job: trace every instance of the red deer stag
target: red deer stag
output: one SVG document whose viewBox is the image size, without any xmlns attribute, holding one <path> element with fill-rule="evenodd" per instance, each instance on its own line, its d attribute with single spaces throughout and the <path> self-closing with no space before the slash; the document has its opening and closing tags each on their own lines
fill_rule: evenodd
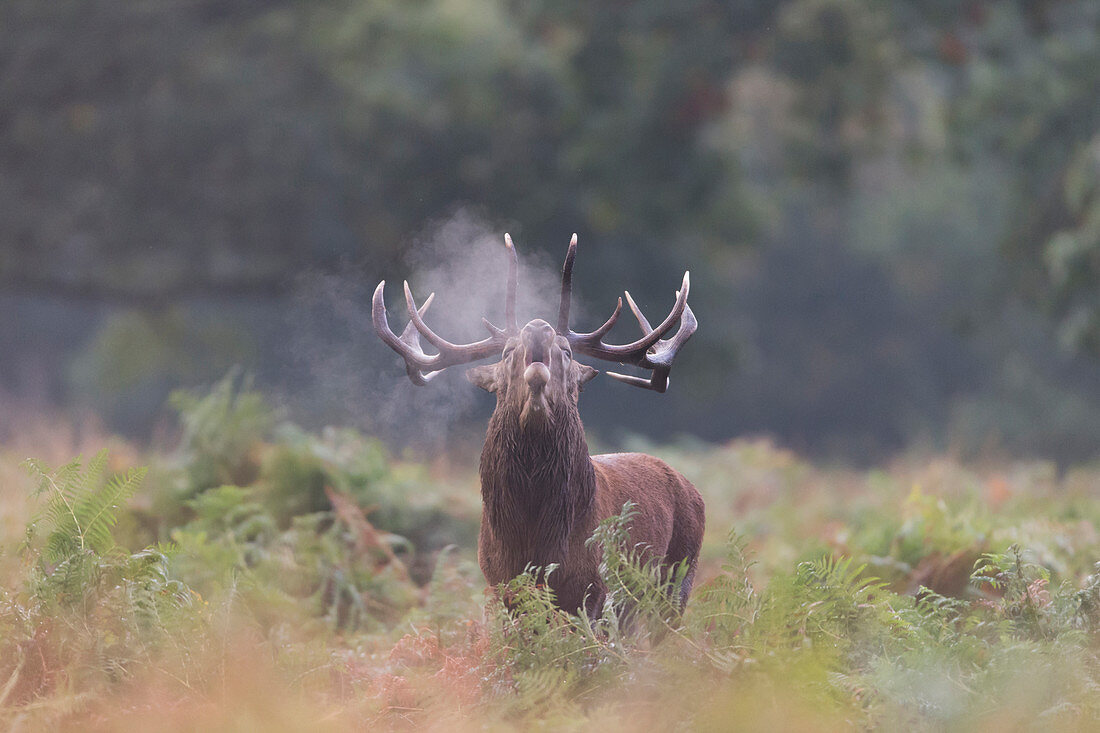
<svg viewBox="0 0 1100 733">
<path fill-rule="evenodd" d="M 520 328 L 516 321 L 517 256 L 510 237 L 505 235 L 509 261 L 504 330 L 483 319 L 490 336 L 471 344 L 453 344 L 434 333 L 423 320 L 434 293 L 418 309 L 407 281 L 404 290 L 410 322 L 399 337 L 389 328 L 384 301 L 384 281 L 378 284 L 373 297 L 373 323 L 381 339 L 404 358 L 409 378 L 422 386 L 445 368 L 495 356 L 501 360 L 467 369 L 467 378 L 476 385 L 496 394 L 496 407 L 490 419 L 480 463 L 483 510 L 479 542 L 479 563 L 487 581 L 494 586 L 512 579 L 530 566 L 558 565 L 548 580 L 562 609 L 599 615 L 606 592 L 598 573 L 599 553 L 585 543 L 601 520 L 620 512 L 626 500 L 636 503 L 637 512 L 630 527 L 631 541 L 667 567 L 686 561 L 688 569 L 678 593 L 682 607 L 690 592 L 704 528 L 704 506 L 701 496 L 689 481 L 658 458 L 636 452 L 590 456 L 577 404 L 580 389 L 599 372 L 574 360 L 574 354 L 640 367 L 651 372 L 649 379 L 609 372 L 609 376 L 631 385 L 664 393 L 674 357 L 698 326 L 688 303 L 689 276 L 686 272 L 671 313 L 653 329 L 627 292 L 626 299 L 645 335 L 623 346 L 603 342 L 622 310 L 622 297 L 607 322 L 589 334 L 569 330 L 572 270 L 577 240 L 573 235 L 564 264 L 557 327 L 537 318 Z M 437 353 L 428 355 L 419 343 L 422 335 Z M 672 338 L 662 338 L 678 325 Z"/>
</svg>

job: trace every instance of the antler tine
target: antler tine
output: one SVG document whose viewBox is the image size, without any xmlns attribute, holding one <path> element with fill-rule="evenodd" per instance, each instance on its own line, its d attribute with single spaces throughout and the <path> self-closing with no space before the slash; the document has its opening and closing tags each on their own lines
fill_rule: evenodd
<svg viewBox="0 0 1100 733">
<path fill-rule="evenodd" d="M 677 299 L 673 309 L 657 328 L 648 328 L 649 324 L 633 302 L 631 297 L 627 295 L 628 301 L 645 332 L 641 339 L 624 345 L 605 344 L 602 340 L 590 339 L 583 335 L 570 332 L 569 338 L 575 349 L 592 356 L 621 363 L 639 364 L 645 358 L 646 352 L 674 327 L 681 318 L 687 305 L 687 300 L 690 284 L 689 272 L 685 272 L 681 289 L 676 293 Z"/>
<path fill-rule="evenodd" d="M 628 304 L 643 332 L 643 337 L 631 343 L 623 345 L 606 344 L 601 340 L 621 312 L 622 301 L 621 297 L 612 318 L 599 329 L 589 334 L 578 334 L 569 330 L 568 339 L 577 352 L 605 360 L 633 365 L 653 371 L 649 379 L 609 372 L 609 376 L 632 385 L 663 392 L 667 389 L 668 378 L 672 363 L 680 347 L 687 341 L 697 328 L 697 321 L 687 302 L 690 285 L 690 274 L 685 272 L 681 288 L 676 294 L 676 302 L 670 313 L 656 328 L 652 327 L 628 292 L 624 293 Z M 679 327 L 675 335 L 669 339 L 661 340 L 679 322 Z"/>
<path fill-rule="evenodd" d="M 372 320 L 376 331 L 382 340 L 395 351 L 402 355 L 406 363 L 406 371 L 409 377 L 415 384 L 422 386 L 435 374 L 425 375 L 421 370 L 430 367 L 432 361 L 420 348 L 418 338 L 412 322 L 403 330 L 401 337 L 397 337 L 389 327 L 384 302 L 384 290 L 385 280 L 378 284 L 372 299 Z M 430 296 L 420 311 L 426 311 L 432 300 Z"/>
<path fill-rule="evenodd" d="M 680 327 L 671 339 L 659 341 L 652 353 L 648 353 L 640 366 L 653 369 L 649 379 L 607 371 L 608 376 L 625 383 L 662 393 L 667 390 L 671 367 L 678 351 L 696 330 L 697 321 L 689 306 L 685 305 Z"/>
<path fill-rule="evenodd" d="M 400 340 L 412 348 L 423 353 L 419 343 L 418 333 L 415 322 L 411 318 L 400 336 Z M 426 374 L 421 372 L 420 369 L 406 361 L 406 372 L 412 382 L 419 386 L 423 386 L 440 373 L 439 371 L 431 372 Z M 428 297 L 422 306 L 417 310 L 417 314 L 422 318 L 434 300 L 435 295 L 433 291 Z"/>
<path fill-rule="evenodd" d="M 641 312 L 628 291 L 623 291 L 631 310 L 637 320 L 642 331 L 643 335 L 647 335 L 653 330 L 648 321 Z"/>
<path fill-rule="evenodd" d="M 510 236 L 506 234 L 505 238 L 510 257 L 506 297 L 506 329 L 499 329 L 483 317 L 482 321 L 489 333 L 489 337 L 470 344 L 454 344 L 439 336 L 426 325 L 422 318 L 435 298 L 433 292 L 418 309 L 408 281 L 403 283 L 409 321 L 399 338 L 390 328 L 384 302 L 384 280 L 379 283 L 372 298 L 372 320 L 376 331 L 382 340 L 405 359 L 407 374 L 416 385 L 424 385 L 440 371 L 448 367 L 483 359 L 498 353 L 510 336 L 518 331 L 515 306 L 518 275 L 518 259 Z M 432 355 L 424 352 L 419 339 L 422 335 L 439 353 Z"/>
<path fill-rule="evenodd" d="M 561 294 L 560 298 L 558 324 L 556 329 L 559 334 L 569 333 L 569 318 L 571 298 L 571 276 L 576 253 L 578 238 L 575 232 L 570 241 L 562 272 Z M 614 317 L 617 318 L 617 311 Z"/>
<path fill-rule="evenodd" d="M 427 340 L 431 344 L 442 353 L 446 350 L 453 350 L 461 348 L 440 337 L 431 330 L 422 319 L 415 302 L 410 286 L 406 280 L 403 284 L 406 303 L 411 324 L 414 324 L 416 328 Z M 434 299 L 434 292 L 429 295 L 429 301 Z"/>
<path fill-rule="evenodd" d="M 483 317 L 481 322 L 492 336 L 502 338 L 507 338 L 508 334 L 507 330 L 498 328 L 487 319 Z"/>
<path fill-rule="evenodd" d="M 622 309 L 622 298 L 618 298 L 616 307 L 611 315 L 604 324 L 594 331 L 586 334 L 578 334 L 569 330 L 570 338 L 574 338 L 580 341 L 591 342 L 597 342 L 610 331 L 617 321 Z"/>
<path fill-rule="evenodd" d="M 417 333 L 415 322 L 411 318 L 408 324 L 407 324 L 400 337 L 400 340 L 406 343 L 410 343 L 415 337 Z M 433 291 L 417 311 L 418 315 L 422 318 L 434 301 L 435 294 Z"/>
<path fill-rule="evenodd" d="M 518 332 L 518 324 L 516 314 L 516 302 L 518 275 L 518 254 L 509 233 L 505 233 L 504 237 L 507 249 L 510 256 L 508 278 L 506 290 L 506 330 L 512 333 Z"/>
<path fill-rule="evenodd" d="M 615 310 L 605 323 L 593 332 L 580 334 L 570 331 L 568 326 L 571 302 L 571 276 L 576 254 L 578 238 L 575 232 L 571 238 L 562 272 L 562 281 L 557 332 L 561 334 L 567 334 L 571 341 L 578 340 L 595 343 L 608 333 L 615 324 L 620 314 L 622 306 L 622 298 L 618 299 Z"/>
<path fill-rule="evenodd" d="M 424 322 L 422 317 L 434 299 L 434 292 L 419 309 L 415 305 L 411 290 L 406 281 L 404 288 L 410 321 L 399 338 L 390 328 L 384 302 L 384 280 L 377 286 L 372 299 L 372 320 L 376 331 L 381 339 L 404 359 L 408 376 L 416 385 L 424 385 L 440 371 L 450 366 L 471 362 L 494 355 L 501 349 L 506 339 L 503 334 L 491 330 L 491 335 L 487 338 L 471 344 L 454 344 L 436 335 Z M 424 352 L 418 340 L 421 334 L 440 352 L 432 356 Z"/>
<path fill-rule="evenodd" d="M 410 332 L 409 326 L 404 330 L 400 339 L 390 328 L 384 302 L 384 291 L 385 281 L 383 280 L 377 286 L 372 298 L 372 322 L 379 337 L 394 350 L 406 358 L 406 362 L 417 361 L 417 355 L 411 351 L 407 338 L 416 334 Z M 430 304 L 431 298 L 425 304 Z M 424 366 L 428 366 L 425 360 Z"/>
</svg>

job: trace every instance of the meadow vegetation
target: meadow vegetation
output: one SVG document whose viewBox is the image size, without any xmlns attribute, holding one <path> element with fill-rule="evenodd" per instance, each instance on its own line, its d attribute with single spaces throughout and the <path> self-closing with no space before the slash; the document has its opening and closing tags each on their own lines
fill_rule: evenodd
<svg viewBox="0 0 1100 733">
<path fill-rule="evenodd" d="M 0 449 L 0 726 L 13 730 L 605 730 L 816 730 L 874 728 L 901 730 L 1092 729 L 1100 718 L 1100 507 L 1100 467 L 1061 470 L 1042 462 L 965 465 L 946 457 L 911 457 L 871 472 L 816 466 L 763 440 L 714 445 L 647 446 L 693 479 L 708 503 L 708 530 L 695 592 L 683 612 L 668 601 L 659 576 L 637 562 L 625 530 L 632 507 L 601 525 L 594 538 L 609 591 L 604 616 L 595 622 L 560 612 L 533 570 L 496 592 L 486 589 L 474 555 L 480 500 L 474 463 L 395 456 L 377 440 L 346 429 L 309 433 L 285 422 L 245 380 L 228 378 L 208 393 L 176 395 L 181 430 L 175 447 L 146 452 L 86 435 L 74 445 L 43 444 L 33 460 L 23 442 Z M 519 613 L 505 611 L 499 594 L 508 594 Z"/>
</svg>

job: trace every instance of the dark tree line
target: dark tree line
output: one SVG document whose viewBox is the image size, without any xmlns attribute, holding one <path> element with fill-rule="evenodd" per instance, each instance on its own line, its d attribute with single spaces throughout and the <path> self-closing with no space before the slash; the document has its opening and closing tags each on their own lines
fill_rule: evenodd
<svg viewBox="0 0 1100 733">
<path fill-rule="evenodd" d="M 302 320 L 301 274 L 335 278 L 355 271 L 367 283 L 404 272 L 406 251 L 437 222 L 463 210 L 555 259 L 574 230 L 586 245 L 577 288 L 592 303 L 605 303 L 621 284 L 659 304 L 675 284 L 668 274 L 690 265 L 701 328 L 676 376 L 677 400 L 658 404 L 594 389 L 591 423 L 610 434 L 622 423 L 719 438 L 764 431 L 801 447 L 860 458 L 918 442 L 974 448 L 991 439 L 1021 450 L 1081 456 L 1095 451 L 1098 367 L 1087 356 L 1100 344 L 1100 105 L 1100 14 L 1094 3 L 799 0 L 780 2 L 589 3 L 476 0 L 273 2 L 178 0 L 12 0 L 0 9 L 0 306 L 14 316 L 0 326 L 0 388 L 49 400 L 95 406 L 123 430 L 148 423 L 171 386 L 212 379 L 235 361 L 298 394 L 312 390 L 309 372 L 285 353 L 290 342 L 318 350 L 350 348 L 348 324 L 310 311 L 308 340 L 287 337 Z M 393 366 L 366 341 L 352 352 L 366 364 Z"/>
</svg>

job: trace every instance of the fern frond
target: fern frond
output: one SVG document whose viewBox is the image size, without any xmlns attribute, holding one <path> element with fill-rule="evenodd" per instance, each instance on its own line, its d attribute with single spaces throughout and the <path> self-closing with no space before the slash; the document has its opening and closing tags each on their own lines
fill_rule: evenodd
<svg viewBox="0 0 1100 733">
<path fill-rule="evenodd" d="M 85 465 L 80 457 L 52 472 L 42 463 L 31 458 L 23 463 L 38 485 L 37 495 L 45 497 L 45 504 L 28 529 L 28 545 L 37 524 L 46 524 L 49 529 L 44 550 L 44 558 L 55 565 L 81 553 L 90 552 L 101 555 L 115 546 L 111 531 L 117 522 L 117 513 L 124 502 L 132 496 L 145 476 L 145 468 L 129 470 L 125 474 L 104 480 L 107 463 L 107 450 L 101 450 Z"/>
<path fill-rule="evenodd" d="M 109 550 L 115 544 L 111 532 L 117 521 L 117 512 L 128 499 L 134 494 L 146 474 L 146 468 L 130 469 L 125 474 L 113 477 L 101 489 L 88 492 L 78 498 L 75 512 L 84 546 L 100 554 Z"/>
<path fill-rule="evenodd" d="M 682 610 L 678 590 L 689 569 L 685 561 L 666 567 L 660 558 L 652 557 L 647 547 L 630 544 L 630 524 L 638 512 L 635 503 L 627 501 L 620 513 L 601 522 L 586 544 L 598 546 L 602 555 L 598 571 L 607 589 L 605 615 L 623 615 L 627 620 L 623 627 L 654 632 L 678 631 Z"/>
</svg>

